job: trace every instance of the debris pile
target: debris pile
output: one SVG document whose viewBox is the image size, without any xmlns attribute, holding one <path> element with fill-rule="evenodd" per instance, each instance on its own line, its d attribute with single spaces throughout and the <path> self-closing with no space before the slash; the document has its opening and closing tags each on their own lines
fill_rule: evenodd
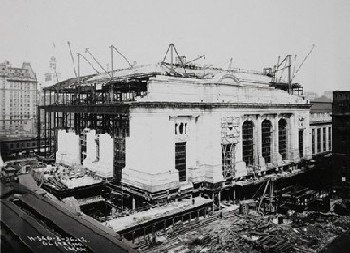
<svg viewBox="0 0 350 253">
<path fill-rule="evenodd" d="M 72 189 L 83 186 L 97 184 L 102 182 L 102 179 L 97 176 L 92 172 L 84 168 L 80 167 L 70 167 L 59 164 L 55 166 L 48 165 L 44 168 L 36 168 L 31 171 L 33 178 L 37 181 L 39 185 L 46 185 L 51 188 L 62 191 L 68 189 Z"/>
<path fill-rule="evenodd" d="M 294 213 L 291 217 L 273 215 L 265 216 L 261 216 L 254 212 L 247 216 L 240 215 L 235 212 L 225 212 L 222 218 L 216 214 L 208 218 L 185 224 L 177 224 L 173 227 L 168 228 L 166 232 L 157 232 L 157 239 L 147 242 L 139 240 L 138 243 L 142 251 L 151 252 L 230 252 L 283 252 L 287 253 L 298 252 L 318 252 L 338 236 L 350 229 L 350 217 L 312 212 Z M 163 239 L 158 241 L 158 237 Z"/>
</svg>

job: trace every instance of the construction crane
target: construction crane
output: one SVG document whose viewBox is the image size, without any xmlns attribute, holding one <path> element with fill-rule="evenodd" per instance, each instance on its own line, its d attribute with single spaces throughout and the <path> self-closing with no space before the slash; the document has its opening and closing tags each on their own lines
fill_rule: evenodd
<svg viewBox="0 0 350 253">
<path fill-rule="evenodd" d="M 205 55 L 201 55 L 196 58 L 192 60 L 186 62 L 185 64 L 187 65 L 188 64 L 196 61 L 203 58 L 204 59 L 205 59 Z"/>
<path fill-rule="evenodd" d="M 79 53 L 77 55 L 79 59 L 80 55 L 92 68 L 97 74 L 101 74 L 100 73 L 93 65 L 85 56 Z"/>
<path fill-rule="evenodd" d="M 88 53 L 99 66 L 106 74 L 110 75 L 106 70 L 99 62 L 89 50 L 90 49 L 86 48 L 85 53 Z"/>
<path fill-rule="evenodd" d="M 183 68 L 185 73 L 186 73 L 185 64 L 182 60 L 182 59 L 179 54 L 173 43 L 171 43 L 168 48 L 162 61 L 160 62 L 163 64 L 164 64 L 169 51 L 170 51 L 170 71 L 172 74 L 175 73 L 174 66 L 174 56 L 173 58 L 174 52 L 177 54 L 178 58 L 180 61 L 181 65 Z"/>
<path fill-rule="evenodd" d="M 308 53 L 304 58 L 302 62 L 297 69 L 293 74 L 293 77 L 290 79 L 292 80 L 294 79 L 297 73 L 298 73 L 305 62 L 311 54 L 314 48 L 315 48 L 315 44 L 312 44 L 312 47 Z"/>
<path fill-rule="evenodd" d="M 121 57 L 122 55 L 122 57 L 128 64 L 131 69 L 133 66 L 130 62 L 126 57 L 127 56 L 125 56 L 119 51 L 118 50 L 114 45 L 111 45 L 110 47 L 112 51 L 112 57 L 113 55 L 113 48 Z"/>
<path fill-rule="evenodd" d="M 73 64 L 73 68 L 75 76 L 76 77 L 78 77 L 75 67 L 74 59 L 71 48 L 70 41 L 67 41 L 67 42 L 69 48 L 71 59 Z"/>
</svg>

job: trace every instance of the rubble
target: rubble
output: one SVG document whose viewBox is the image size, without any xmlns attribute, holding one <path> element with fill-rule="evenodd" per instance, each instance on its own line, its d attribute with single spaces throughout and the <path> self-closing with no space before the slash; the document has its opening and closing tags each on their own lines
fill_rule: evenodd
<svg viewBox="0 0 350 253">
<path fill-rule="evenodd" d="M 274 220 L 281 215 L 272 215 L 262 216 L 253 211 L 246 216 L 238 214 L 237 210 L 223 213 L 222 219 L 219 212 L 208 218 L 181 225 L 176 223 L 174 227 L 168 228 L 165 234 L 158 232 L 156 237 L 161 236 L 162 240 L 155 240 L 155 242 L 150 244 L 139 239 L 137 243 L 142 251 L 149 252 L 244 252 L 250 253 L 265 252 L 287 253 L 296 252 L 317 252 L 322 249 L 338 236 L 350 229 L 350 217 L 327 213 L 311 212 L 295 213 L 289 218 L 283 216 L 282 224 L 278 224 Z"/>
</svg>

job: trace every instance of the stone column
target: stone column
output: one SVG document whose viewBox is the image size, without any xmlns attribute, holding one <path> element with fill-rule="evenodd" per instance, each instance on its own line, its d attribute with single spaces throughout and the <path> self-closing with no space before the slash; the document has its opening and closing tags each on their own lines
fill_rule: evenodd
<svg viewBox="0 0 350 253">
<path fill-rule="evenodd" d="M 289 143 L 289 156 L 289 160 L 291 160 L 295 162 L 299 162 L 300 158 L 299 157 L 299 143 L 298 136 L 299 134 L 298 121 L 297 117 L 293 114 L 290 119 L 290 129 L 289 127 L 290 133 L 287 135 L 290 136 Z"/>
<path fill-rule="evenodd" d="M 234 148 L 236 149 L 235 152 L 235 177 L 239 177 L 246 176 L 247 174 L 247 170 L 245 162 L 243 162 L 243 126 L 244 118 L 241 117 L 240 119 L 239 128 L 239 134 L 240 134 L 238 143 L 236 144 Z"/>
<path fill-rule="evenodd" d="M 315 128 L 313 128 L 314 132 L 314 141 L 313 145 L 314 147 L 314 154 L 318 153 L 317 152 L 317 129 Z"/>
<path fill-rule="evenodd" d="M 262 170 L 266 170 L 266 167 L 264 158 L 262 156 L 262 131 L 261 126 L 262 122 L 261 115 L 258 115 L 257 118 L 256 122 L 255 120 L 255 125 L 254 148 L 256 149 L 255 153 L 256 155 L 254 159 L 255 160 L 255 164 L 258 165 L 259 169 Z"/>
<path fill-rule="evenodd" d="M 273 118 L 272 125 L 273 129 L 272 140 L 272 162 L 274 166 L 277 166 L 282 163 L 282 157 L 279 152 L 279 131 L 278 126 L 279 118 L 277 115 Z"/>
<path fill-rule="evenodd" d="M 326 150 L 324 151 L 329 151 L 329 129 L 328 131 L 329 127 L 328 126 L 325 128 L 326 132 L 326 137 L 325 135 L 326 139 L 325 141 L 326 145 Z"/>
</svg>

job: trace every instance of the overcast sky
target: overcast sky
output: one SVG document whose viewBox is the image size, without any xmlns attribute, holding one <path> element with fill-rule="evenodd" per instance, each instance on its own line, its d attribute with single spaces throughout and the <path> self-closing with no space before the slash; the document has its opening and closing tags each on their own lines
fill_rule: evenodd
<svg viewBox="0 0 350 253">
<path fill-rule="evenodd" d="M 174 43 L 180 54 L 186 55 L 189 60 L 205 53 L 206 58 L 202 63 L 228 68 L 229 58 L 233 57 L 233 67 L 259 70 L 275 64 L 279 55 L 283 57 L 287 54 L 296 55 L 296 69 L 314 43 L 315 49 L 300 70 L 295 79 L 303 85 L 305 90 L 314 90 L 320 93 L 326 90 L 349 90 L 350 84 L 350 34 L 350 1 L 346 0 L 323 1 L 319 0 L 284 1 L 280 0 L 272 1 L 240 1 L 170 0 L 148 1 L 144 0 L 136 1 L 48 0 L 0 0 L 0 61 L 9 60 L 13 66 L 20 66 L 23 61 L 30 61 L 40 81 L 48 68 L 49 58 L 53 55 L 57 57 L 59 70 L 65 78 L 74 76 L 73 68 L 68 49 L 67 40 L 71 42 L 74 55 L 78 52 L 84 53 L 87 46 L 105 67 L 110 62 L 109 45 L 113 44 L 128 57 L 131 62 L 135 61 L 139 64 L 156 63 L 163 58 L 169 43 Z M 83 74 L 94 73 L 90 66 L 83 62 L 81 66 Z M 120 68 L 128 66 L 121 58 L 116 56 L 115 65 Z"/>
</svg>

